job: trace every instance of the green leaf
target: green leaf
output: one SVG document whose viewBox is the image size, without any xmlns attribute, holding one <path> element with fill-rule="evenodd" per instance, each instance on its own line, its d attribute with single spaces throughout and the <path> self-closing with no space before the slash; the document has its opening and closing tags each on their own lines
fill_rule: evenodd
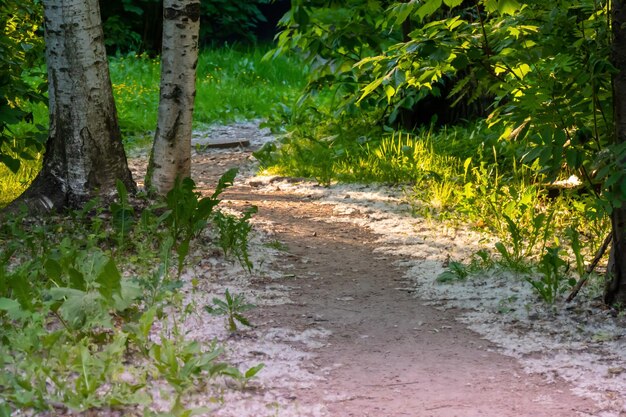
<svg viewBox="0 0 626 417">
<path fill-rule="evenodd" d="M 427 0 L 416 12 L 418 16 L 422 19 L 431 15 L 441 8 L 442 4 L 442 0 Z"/>
<path fill-rule="evenodd" d="M 128 199 L 128 192 L 123 182 L 118 179 L 116 181 L 116 186 L 118 194 L 119 199 L 121 204 L 124 205 L 127 203 Z"/>
<path fill-rule="evenodd" d="M 464 1 L 462 0 L 443 0 L 445 4 L 446 5 L 451 8 L 453 8 L 458 6 Z"/>
<path fill-rule="evenodd" d="M 18 172 L 21 164 L 20 160 L 5 154 L 0 154 L 0 163 L 4 164 L 10 170 L 15 174 Z"/>
<path fill-rule="evenodd" d="M 133 13 L 137 15 L 142 15 L 144 10 L 139 7 L 129 4 L 125 3 L 123 8 L 124 8 L 125 11 Z"/>
<path fill-rule="evenodd" d="M 231 168 L 222 175 L 219 180 L 216 188 L 213 195 L 213 198 L 217 198 L 224 190 L 234 184 L 234 180 L 238 172 L 238 168 Z"/>
<path fill-rule="evenodd" d="M 384 78 L 381 77 L 368 84 L 363 90 L 363 92 L 357 103 L 361 102 L 361 101 L 375 90 L 379 86 L 380 86 L 383 81 Z"/>
<path fill-rule="evenodd" d="M 121 295 L 121 275 L 118 270 L 113 259 L 109 258 L 100 271 L 95 281 L 100 284 L 98 291 L 107 300 L 113 301 L 113 294 L 117 293 L 117 294 Z"/>
<path fill-rule="evenodd" d="M 388 103 L 391 103 L 391 99 L 392 99 L 396 92 L 395 88 L 389 84 L 384 87 L 385 93 L 387 97 Z"/>
<path fill-rule="evenodd" d="M 22 310 L 20 303 L 18 301 L 11 299 L 2 297 L 0 300 L 0 311 L 5 311 L 10 319 L 15 320 L 20 320 L 24 318 L 28 317 L 28 313 Z"/>
<path fill-rule="evenodd" d="M 226 289 L 225 294 L 226 301 L 229 306 L 231 306 L 233 303 L 233 299 L 228 289 Z"/>
<path fill-rule="evenodd" d="M 0 417 L 11 417 L 11 410 L 8 404 L 3 404 L 5 403 L 1 404 L 0 405 Z"/>
<path fill-rule="evenodd" d="M 246 379 L 249 379 L 255 376 L 258 372 L 264 368 L 264 363 L 261 363 L 257 365 L 248 369 L 245 373 L 245 375 L 244 375 Z"/>
<path fill-rule="evenodd" d="M 237 368 L 230 366 L 228 366 L 220 371 L 221 375 L 229 376 L 230 377 L 238 380 L 242 378 L 243 376 L 240 370 Z"/>
<path fill-rule="evenodd" d="M 395 25 L 401 25 L 406 20 L 413 11 L 416 3 L 412 1 L 408 2 L 402 2 L 396 4 L 393 10 L 393 15 L 395 15 Z"/>
<path fill-rule="evenodd" d="M 510 258 L 510 255 L 508 251 L 502 242 L 497 242 L 495 245 L 495 247 L 500 254 L 506 259 Z"/>
<path fill-rule="evenodd" d="M 68 271 L 69 279 L 70 277 L 69 283 L 72 288 L 79 289 L 84 291 L 86 288 L 86 283 L 85 278 L 83 273 L 72 267 L 69 267 Z"/>
<path fill-rule="evenodd" d="M 52 259 L 47 259 L 44 264 L 44 268 L 49 278 L 58 283 L 60 281 L 63 271 L 62 267 L 56 260 Z"/>
<path fill-rule="evenodd" d="M 517 0 L 485 0 L 484 4 L 488 12 L 494 12 L 496 11 L 501 14 L 505 14 L 512 15 L 522 8 L 520 4 Z"/>
<path fill-rule="evenodd" d="M 249 327 L 252 327 L 252 325 L 245 316 L 242 315 L 238 313 L 234 313 L 236 314 L 233 314 L 233 317 L 242 324 Z"/>
</svg>

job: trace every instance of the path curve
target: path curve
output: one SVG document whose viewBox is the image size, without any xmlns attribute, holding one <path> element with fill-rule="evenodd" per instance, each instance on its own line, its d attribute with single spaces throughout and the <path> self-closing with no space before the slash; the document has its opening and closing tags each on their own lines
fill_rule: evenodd
<svg viewBox="0 0 626 417">
<path fill-rule="evenodd" d="M 254 224 L 267 235 L 285 245 L 281 251 L 285 269 L 278 272 L 288 278 L 290 303 L 260 308 L 250 315 L 259 334 L 274 328 L 288 328 L 301 333 L 312 331 L 330 332 L 319 346 L 306 346 L 294 341 L 292 345 L 313 355 L 301 365 L 316 378 L 313 384 L 296 388 L 267 384 L 251 395 L 259 401 L 277 397 L 283 402 L 263 415 L 297 416 L 364 417 L 370 416 L 463 417 L 483 416 L 498 417 L 544 417 L 601 416 L 602 410 L 593 401 L 574 395 L 569 384 L 562 380 L 527 374 L 515 359 L 498 353 L 498 348 L 454 319 L 460 312 L 452 308 L 436 309 L 410 291 L 404 269 L 398 264 L 403 258 L 378 251 L 377 238 L 372 232 L 349 222 L 327 221 L 336 215 L 331 204 L 321 204 L 317 195 L 302 196 L 288 191 L 287 183 L 275 179 L 253 180 L 241 180 L 225 194 L 225 205 L 237 210 L 254 203 L 260 208 Z M 211 190 L 220 174 L 230 167 L 241 166 L 245 175 L 252 172 L 251 148 L 202 152 L 193 156 L 193 176 L 201 189 Z M 260 290 L 267 284 L 258 279 L 254 285 Z"/>
</svg>

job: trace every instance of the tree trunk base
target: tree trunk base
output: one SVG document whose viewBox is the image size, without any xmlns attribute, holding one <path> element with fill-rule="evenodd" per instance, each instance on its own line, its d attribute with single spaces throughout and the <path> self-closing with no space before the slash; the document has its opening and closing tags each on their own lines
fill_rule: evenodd
<svg viewBox="0 0 626 417">
<path fill-rule="evenodd" d="M 29 188 L 21 195 L 7 206 L 3 211 L 5 214 L 10 213 L 16 213 L 21 211 L 25 208 L 27 212 L 33 215 L 57 212 L 69 206 L 69 197 L 63 184 L 53 176 L 40 174 L 35 179 Z"/>
</svg>

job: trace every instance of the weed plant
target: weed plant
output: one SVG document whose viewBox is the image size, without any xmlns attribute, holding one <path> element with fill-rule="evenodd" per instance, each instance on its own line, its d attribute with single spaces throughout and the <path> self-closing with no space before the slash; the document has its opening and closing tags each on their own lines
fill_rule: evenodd
<svg viewBox="0 0 626 417">
<path fill-rule="evenodd" d="M 231 295 L 228 289 L 225 292 L 224 300 L 214 297 L 212 305 L 206 305 L 205 309 L 209 314 L 216 315 L 221 315 L 226 317 L 227 325 L 227 329 L 231 332 L 237 332 L 237 322 L 243 325 L 250 327 L 252 326 L 248 319 L 242 313 L 257 306 L 246 302 L 245 297 L 240 294 Z"/>
<path fill-rule="evenodd" d="M 166 202 L 155 204 L 130 198 L 122 183 L 118 184 L 118 200 L 104 208 L 97 199 L 69 215 L 33 220 L 23 214 L 7 219 L 0 228 L 0 415 L 10 415 L 14 412 L 64 414 L 94 410 L 102 411 L 129 407 L 143 409 L 149 415 L 152 381 L 160 381 L 168 385 L 175 399 L 170 415 L 192 415 L 181 404 L 181 398 L 207 380 L 218 375 L 234 378 L 242 387 L 262 368 L 262 364 L 242 371 L 220 360 L 223 349 L 215 343 L 207 346 L 186 338 L 179 325 L 192 310 L 183 305 L 178 277 L 194 239 L 216 214 L 220 193 L 232 183 L 235 172 L 228 171 L 213 195 L 202 199 L 196 194 L 192 182 L 181 182 L 171 196 L 184 196 L 174 204 Z M 235 296 L 232 314 L 238 314 L 248 306 Z M 247 245 L 247 241 L 237 240 L 232 243 Z M 153 327 L 160 320 L 159 332 Z"/>
</svg>

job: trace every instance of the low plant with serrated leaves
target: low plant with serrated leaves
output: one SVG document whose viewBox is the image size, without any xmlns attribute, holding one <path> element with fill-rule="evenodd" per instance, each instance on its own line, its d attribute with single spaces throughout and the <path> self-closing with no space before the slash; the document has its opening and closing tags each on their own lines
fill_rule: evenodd
<svg viewBox="0 0 626 417">
<path fill-rule="evenodd" d="M 189 182 L 171 195 L 169 202 L 152 205 L 139 212 L 123 186 L 118 183 L 118 199 L 107 208 L 95 199 L 68 216 L 61 215 L 37 220 L 18 215 L 0 225 L 0 407 L 0 415 L 10 415 L 16 410 L 37 413 L 72 413 L 98 409 L 104 413 L 113 408 L 146 407 L 145 414 L 152 415 L 147 408 L 152 402 L 150 384 L 155 380 L 166 382 L 175 396 L 169 415 L 184 416 L 199 412 L 185 406 L 181 400 L 191 390 L 217 375 L 232 377 L 238 382 L 247 381 L 256 371 L 237 374 L 229 364 L 217 360 L 222 349 L 212 344 L 208 349 L 193 340 L 186 340 L 178 326 L 188 312 L 178 291 L 182 281 L 170 277 L 173 249 L 177 251 L 179 274 L 191 242 L 211 218 L 220 193 L 233 182 L 235 171 L 229 171 L 221 180 L 214 194 L 203 200 Z M 172 328 L 155 340 L 154 324 L 165 319 L 166 308 L 169 313 L 166 321 Z"/>
<path fill-rule="evenodd" d="M 252 206 L 245 209 L 240 217 L 228 214 L 221 211 L 216 212 L 213 221 L 217 228 L 218 233 L 217 242 L 226 257 L 233 256 L 238 260 L 241 265 L 250 272 L 253 266 L 249 258 L 248 247 L 248 236 L 253 227 L 249 222 L 253 214 L 257 213 L 258 210 L 256 206 Z"/>
<path fill-rule="evenodd" d="M 240 383 L 241 389 L 246 389 L 248 382 L 253 378 L 266 366 L 263 362 L 258 365 L 251 367 L 244 372 L 241 372 L 238 368 L 232 367 L 227 367 L 222 373 L 225 375 L 229 376 Z"/>
<path fill-rule="evenodd" d="M 233 185 L 234 179 L 239 169 L 233 168 L 222 175 L 212 195 L 208 197 L 202 197 L 201 193 L 195 191 L 195 182 L 190 178 L 185 178 L 181 180 L 177 180 L 172 190 L 167 193 L 165 200 L 167 210 L 163 216 L 164 222 L 175 242 L 178 259 L 178 275 L 180 276 L 185 259 L 189 253 L 191 240 L 204 230 L 209 220 L 214 214 L 214 209 L 220 202 L 219 195 L 227 188 Z"/>
<path fill-rule="evenodd" d="M 216 297 L 212 298 L 213 304 L 205 306 L 205 310 L 210 314 L 215 315 L 221 315 L 226 316 L 227 327 L 229 331 L 234 332 L 238 330 L 237 323 L 250 327 L 252 326 L 248 319 L 242 314 L 245 312 L 256 307 L 255 305 L 248 303 L 242 294 L 231 295 L 228 289 L 225 291 L 224 300 Z"/>
<path fill-rule="evenodd" d="M 542 300 L 551 305 L 555 303 L 559 295 L 563 293 L 567 287 L 571 287 L 576 284 L 576 280 L 568 276 L 569 265 L 566 260 L 561 257 L 562 249 L 558 246 L 552 246 L 546 248 L 537 268 L 540 276 L 537 280 L 530 277 L 526 279 L 533 287 L 536 293 L 540 296 Z"/>
<path fill-rule="evenodd" d="M 450 261 L 445 271 L 444 271 L 437 276 L 436 280 L 441 283 L 465 280 L 472 274 L 489 269 L 493 267 L 493 261 L 488 251 L 482 249 L 472 255 L 470 263 L 466 264 L 456 261 Z"/>
</svg>

